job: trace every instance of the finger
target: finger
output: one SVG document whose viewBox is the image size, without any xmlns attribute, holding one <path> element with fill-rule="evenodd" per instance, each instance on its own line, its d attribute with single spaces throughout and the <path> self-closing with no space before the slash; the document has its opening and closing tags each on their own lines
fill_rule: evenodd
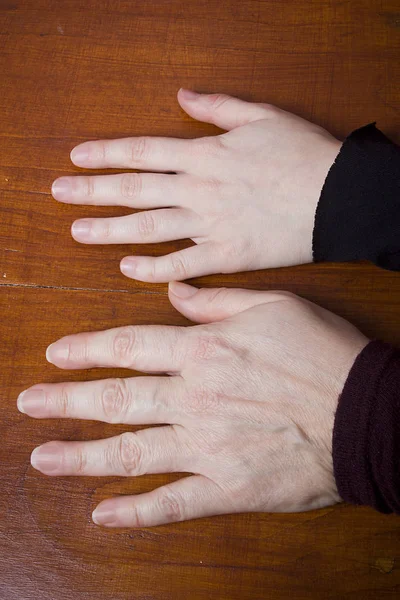
<svg viewBox="0 0 400 600">
<path fill-rule="evenodd" d="M 18 409 L 23 413 L 35 418 L 65 418 L 95 420 L 110 423 L 119 423 L 137 425 L 152 424 L 177 423 L 177 415 L 181 405 L 180 400 L 183 396 L 181 377 L 153 377 L 149 376 L 81 382 L 74 382 L 36 385 L 21 393 L 17 401 Z"/>
<path fill-rule="evenodd" d="M 205 323 L 219 321 L 261 304 L 281 301 L 294 295 L 287 292 L 279 291 L 257 291 L 241 289 L 219 288 L 205 288 L 199 289 L 189 285 L 179 282 L 171 282 L 169 285 L 169 298 L 174 307 L 185 316 L 194 322 Z"/>
<path fill-rule="evenodd" d="M 52 194 L 55 199 L 62 202 L 74 204 L 110 206 L 125 206 L 138 209 L 168 207 L 185 205 L 185 201 L 189 197 L 188 190 L 190 179 L 183 175 L 167 175 L 156 173 L 126 173 L 115 175 L 62 177 L 54 181 L 52 188 Z"/>
<path fill-rule="evenodd" d="M 181 443 L 175 428 L 168 426 L 145 429 L 135 432 L 127 432 L 115 437 L 102 440 L 69 442 L 59 441 L 49 442 L 35 449 L 31 456 L 31 463 L 34 468 L 47 475 L 58 476 L 136 476 L 144 474 L 175 472 L 182 472 L 186 470 L 190 460 L 190 451 L 187 444 Z"/>
<path fill-rule="evenodd" d="M 127 168 L 152 171 L 171 171 L 178 172 L 185 171 L 190 165 L 194 147 L 189 140 L 173 138 L 147 137 L 136 137 L 113 140 L 100 140 L 85 142 L 75 147 L 71 153 L 71 160 L 75 165 L 86 168 Z"/>
<path fill-rule="evenodd" d="M 128 277 L 141 281 L 152 282 L 168 282 L 172 280 L 181 280 L 210 274 L 220 272 L 225 266 L 223 258 L 216 245 L 209 242 L 206 242 L 192 247 L 159 257 L 150 257 L 144 256 L 126 257 L 122 259 L 120 266 L 122 273 Z"/>
<path fill-rule="evenodd" d="M 84 244 L 98 244 L 151 243 L 171 241 L 188 238 L 198 237 L 204 233 L 204 228 L 201 218 L 189 209 L 177 208 L 161 209 L 150 211 L 142 211 L 138 213 L 121 217 L 86 219 L 82 219 L 74 222 L 71 229 L 74 239 Z"/>
<path fill-rule="evenodd" d="M 226 130 L 231 130 L 237 127 L 245 125 L 254 121 L 270 118 L 272 114 L 272 110 L 276 113 L 277 108 L 262 104 L 246 102 L 223 94 L 199 94 L 189 90 L 180 89 L 178 93 L 178 100 L 182 108 L 191 116 L 195 119 L 201 121 L 214 124 L 219 127 Z"/>
<path fill-rule="evenodd" d="M 183 478 L 170 484 L 158 488 L 150 492 L 134 496 L 124 496 L 103 501 L 94 511 L 92 517 L 96 524 L 108 527 L 146 527 L 187 520 L 230 512 L 222 496 L 220 488 L 211 480 L 201 475 L 197 475 Z"/>
<path fill-rule="evenodd" d="M 182 367 L 184 360 L 186 332 L 186 328 L 182 327 L 146 325 L 147 326 L 129 326 L 96 332 L 79 333 L 62 338 L 47 348 L 46 357 L 48 361 L 60 368 L 69 369 L 84 369 L 98 367 L 120 367 L 147 372 L 178 372 Z"/>
</svg>

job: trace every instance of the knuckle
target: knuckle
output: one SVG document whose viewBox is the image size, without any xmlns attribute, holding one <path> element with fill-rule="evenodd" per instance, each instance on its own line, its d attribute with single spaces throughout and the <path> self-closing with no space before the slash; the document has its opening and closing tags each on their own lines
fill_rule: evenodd
<svg viewBox="0 0 400 600">
<path fill-rule="evenodd" d="M 236 260 L 237 259 L 247 255 L 251 253 L 252 244 L 251 240 L 238 239 L 226 242 L 220 247 L 221 251 L 226 257 L 230 257 Z"/>
<path fill-rule="evenodd" d="M 211 94 L 207 96 L 207 98 L 209 105 L 213 110 L 217 110 L 222 106 L 228 102 L 230 98 L 227 95 L 223 94 Z"/>
<path fill-rule="evenodd" d="M 167 520 L 171 522 L 175 522 L 183 520 L 184 516 L 183 509 L 183 502 L 180 496 L 168 489 L 166 489 L 159 492 L 158 504 L 161 513 Z"/>
<path fill-rule="evenodd" d="M 87 463 L 87 456 L 84 451 L 82 447 L 78 447 L 75 452 L 74 460 L 75 466 L 75 470 L 76 474 L 83 474 L 85 471 Z"/>
<path fill-rule="evenodd" d="M 226 149 L 225 143 L 222 141 L 221 136 L 207 136 L 193 140 L 194 146 L 199 154 L 207 158 L 215 158 L 221 155 L 221 152 Z"/>
<path fill-rule="evenodd" d="M 142 163 L 146 159 L 148 155 L 149 147 L 149 143 L 147 137 L 139 137 L 134 139 L 129 142 L 129 152 L 130 158 L 133 164 L 134 165 Z"/>
<path fill-rule="evenodd" d="M 171 263 L 172 269 L 174 276 L 178 279 L 184 279 L 188 278 L 188 268 L 185 261 L 183 257 L 183 253 L 171 254 Z"/>
<path fill-rule="evenodd" d="M 68 416 L 70 412 L 70 398 L 66 388 L 63 385 L 60 390 L 60 393 L 57 399 L 57 405 L 58 411 L 61 417 L 68 417 Z M 49 403 L 49 400 L 45 401 Z"/>
<path fill-rule="evenodd" d="M 112 355 L 118 365 L 129 368 L 132 365 L 134 353 L 138 342 L 137 329 L 132 326 L 128 326 L 121 329 L 115 336 L 112 343 Z"/>
<path fill-rule="evenodd" d="M 151 212 L 147 211 L 143 211 L 137 215 L 137 222 L 138 230 L 141 236 L 145 237 L 154 233 L 156 228 L 155 217 Z"/>
<path fill-rule="evenodd" d="M 280 290 L 275 292 L 276 295 L 279 301 L 283 301 L 287 303 L 288 303 L 289 306 L 297 306 L 302 305 L 302 299 L 298 297 L 298 296 L 291 292 L 283 290 Z"/>
<path fill-rule="evenodd" d="M 303 317 L 306 310 L 309 305 L 300 297 L 290 292 L 282 291 L 276 291 L 275 294 L 276 300 L 275 305 L 275 309 L 280 316 L 285 314 L 287 318 L 294 317 Z"/>
<path fill-rule="evenodd" d="M 276 106 L 266 103 L 261 103 L 257 106 L 262 110 L 266 117 L 273 117 L 277 116 L 280 111 Z"/>
<path fill-rule="evenodd" d="M 231 291 L 227 288 L 224 287 L 213 290 L 207 294 L 207 303 L 210 305 L 225 305 L 229 298 Z M 204 291 L 207 293 L 207 290 Z M 203 290 L 200 291 L 203 292 Z"/>
<path fill-rule="evenodd" d="M 119 460 L 123 470 L 128 475 L 139 475 L 143 473 L 142 466 L 142 451 L 138 443 L 138 438 L 135 432 L 126 432 L 121 435 L 119 439 L 119 446 L 118 450 Z"/>
<path fill-rule="evenodd" d="M 220 341 L 215 335 L 211 335 L 204 332 L 199 335 L 198 333 L 192 343 L 192 359 L 196 362 L 208 360 L 216 358 L 219 353 L 220 349 Z"/>
<path fill-rule="evenodd" d="M 157 382 L 151 393 L 151 404 L 153 408 L 156 413 L 165 414 L 166 410 L 170 410 L 170 392 L 166 393 L 165 384 L 169 387 L 171 382 L 169 377 L 165 382 L 161 383 Z M 172 354 L 174 351 L 172 349 Z"/>
<path fill-rule="evenodd" d="M 102 392 L 101 401 L 104 414 L 106 418 L 106 422 L 113 423 L 117 423 L 124 422 L 124 416 L 128 412 L 130 403 L 130 396 L 127 384 L 124 379 L 115 379 L 106 384 Z"/>
<path fill-rule="evenodd" d="M 107 219 L 106 219 L 100 222 L 101 229 L 101 234 L 102 238 L 106 239 L 110 239 L 111 238 L 113 233 L 111 225 L 111 220 Z"/>
<path fill-rule="evenodd" d="M 86 197 L 90 199 L 92 199 L 94 196 L 95 191 L 94 186 L 94 182 L 93 177 L 87 176 L 83 178 L 83 192 Z"/>
<path fill-rule="evenodd" d="M 148 275 L 149 273 L 149 279 L 152 281 L 157 282 L 157 281 L 159 274 L 159 263 L 160 259 L 156 258 L 154 258 L 150 261 L 149 266 L 149 270 Z"/>
<path fill-rule="evenodd" d="M 145 522 L 143 516 L 141 512 L 135 504 L 133 504 L 129 509 L 129 522 L 131 526 L 136 527 L 141 527 L 145 526 Z"/>
<path fill-rule="evenodd" d="M 219 244 L 219 253 L 225 258 L 224 265 L 221 270 L 223 273 L 228 272 L 232 272 L 234 269 L 247 270 L 252 262 L 252 258 L 254 255 L 254 241 L 250 239 L 246 240 L 236 239 L 237 240 L 227 241 L 223 244 Z"/>
<path fill-rule="evenodd" d="M 127 173 L 121 176 L 121 189 L 120 189 L 122 197 L 131 199 L 136 198 L 140 195 L 142 188 L 142 178 L 141 174 L 137 173 Z"/>
<path fill-rule="evenodd" d="M 80 351 L 82 358 L 83 363 L 88 365 L 91 361 L 91 354 L 90 347 L 89 338 L 86 334 L 82 339 L 81 348 L 80 346 Z M 69 358 L 73 358 L 73 353 L 71 349 L 71 344 L 69 347 Z"/>
<path fill-rule="evenodd" d="M 281 300 L 285 303 L 286 308 L 290 313 L 298 315 L 304 314 L 307 309 L 307 304 L 300 298 L 294 295 L 290 296 L 288 295 Z"/>
<path fill-rule="evenodd" d="M 208 410 L 215 408 L 218 403 L 218 395 L 214 392 L 210 390 L 203 386 L 199 386 L 192 390 L 188 394 L 188 400 L 189 406 L 191 411 L 195 413 L 203 413 Z"/>
<path fill-rule="evenodd" d="M 206 179 L 203 179 L 199 181 L 197 185 L 200 192 L 204 192 L 205 194 L 210 196 L 214 198 L 220 194 L 222 189 L 224 185 L 221 181 L 215 178 L 210 178 Z"/>
<path fill-rule="evenodd" d="M 212 139 L 212 143 L 214 148 L 218 153 L 219 154 L 223 151 L 227 149 L 227 143 L 226 145 L 225 139 L 223 135 L 217 135 L 219 136 L 214 136 Z"/>
<path fill-rule="evenodd" d="M 103 161 L 103 162 L 107 162 L 107 145 L 105 141 L 100 141 L 102 140 L 98 141 L 98 149 L 97 147 L 99 159 Z"/>
</svg>

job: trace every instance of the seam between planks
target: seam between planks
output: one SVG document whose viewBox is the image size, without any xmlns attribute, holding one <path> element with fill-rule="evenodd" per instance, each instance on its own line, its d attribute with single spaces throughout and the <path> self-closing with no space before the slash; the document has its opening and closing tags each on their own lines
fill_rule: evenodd
<svg viewBox="0 0 400 600">
<path fill-rule="evenodd" d="M 144 289 L 137 290 L 115 289 L 107 289 L 84 287 L 61 286 L 57 286 L 38 284 L 6 283 L 0 283 L 0 288 L 22 288 L 45 289 L 51 289 L 65 291 L 83 291 L 96 292 L 119 293 L 124 293 L 132 295 L 138 294 L 157 295 L 166 295 L 166 292 L 143 290 Z"/>
</svg>

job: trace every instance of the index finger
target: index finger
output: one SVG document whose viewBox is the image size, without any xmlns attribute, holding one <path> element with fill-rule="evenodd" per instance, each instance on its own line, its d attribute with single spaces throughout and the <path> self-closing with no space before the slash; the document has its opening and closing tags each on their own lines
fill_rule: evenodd
<svg viewBox="0 0 400 600">
<path fill-rule="evenodd" d="M 75 165 L 86 168 L 127 168 L 149 171 L 170 172 L 183 172 L 187 170 L 192 162 L 194 147 L 191 140 L 174 138 L 148 137 L 141 136 L 111 140 L 99 140 L 85 142 L 75 147 L 71 153 L 71 160 Z"/>
<path fill-rule="evenodd" d="M 85 369 L 99 367 L 119 367 L 154 373 L 164 372 L 171 373 L 179 372 L 183 366 L 185 351 L 184 341 L 186 333 L 186 327 L 146 325 L 144 326 L 127 326 L 104 331 L 80 333 L 64 337 L 49 346 L 46 353 L 47 360 L 58 367 L 66 369 Z"/>
</svg>

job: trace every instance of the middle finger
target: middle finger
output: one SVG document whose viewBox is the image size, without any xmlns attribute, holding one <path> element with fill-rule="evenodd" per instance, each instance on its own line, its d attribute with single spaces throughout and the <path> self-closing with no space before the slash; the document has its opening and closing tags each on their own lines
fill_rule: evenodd
<svg viewBox="0 0 400 600">
<path fill-rule="evenodd" d="M 55 199 L 62 202 L 73 204 L 108 206 L 123 206 L 140 209 L 184 206 L 189 205 L 192 195 L 191 189 L 194 183 L 191 177 L 184 175 L 171 175 L 152 173 L 126 173 L 111 175 L 62 177 L 55 180 L 52 186 L 52 194 Z"/>
<path fill-rule="evenodd" d="M 180 376 L 168 377 L 152 377 L 148 376 L 81 382 L 74 382 L 36 385 L 21 393 L 18 399 L 18 407 L 21 412 L 35 418 L 66 418 L 94 420 L 110 423 L 116 423 L 136 425 L 169 423 L 174 424 L 180 424 L 179 414 L 182 410 L 182 381 Z"/>
<path fill-rule="evenodd" d="M 186 356 L 187 328 L 174 326 L 143 325 L 120 327 L 104 331 L 80 333 L 64 337 L 49 346 L 46 355 L 48 361 L 61 368 L 68 369 L 85 369 L 97 367 L 120 367 L 155 373 L 161 372 L 174 373 L 181 371 Z"/>
</svg>

